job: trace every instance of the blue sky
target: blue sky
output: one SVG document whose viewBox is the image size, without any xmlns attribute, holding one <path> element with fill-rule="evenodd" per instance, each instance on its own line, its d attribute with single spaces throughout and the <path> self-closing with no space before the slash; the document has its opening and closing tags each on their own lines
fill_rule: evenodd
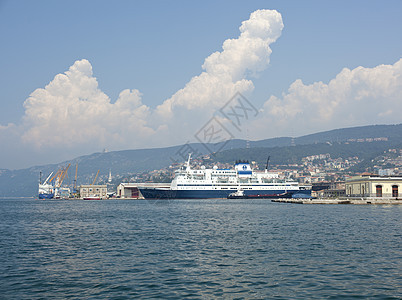
<svg viewBox="0 0 402 300">
<path fill-rule="evenodd" d="M 73 146 L 44 140 L 40 145 L 32 141 L 42 137 L 34 135 L 43 129 L 43 135 L 56 135 L 55 141 L 68 139 L 58 132 L 46 131 L 46 127 L 36 127 L 33 114 L 38 114 L 41 108 L 32 102 L 30 114 L 23 105 L 35 90 L 44 88 L 55 79 L 55 75 L 65 73 L 77 61 L 85 59 L 90 65 L 99 90 L 108 97 L 111 104 L 115 103 L 122 91 L 127 89 L 139 91 L 131 96 L 130 105 L 143 108 L 139 113 L 152 115 L 159 105 L 171 98 L 174 103 L 184 103 L 174 95 L 194 78 L 202 73 L 205 59 L 215 52 L 221 52 L 225 40 L 239 38 L 239 27 L 257 10 L 278 10 L 284 25 L 279 37 L 270 46 L 269 63 L 261 70 L 245 77 L 252 82 L 252 87 L 243 91 L 254 106 L 267 112 L 273 107 L 282 114 L 260 114 L 260 118 L 249 124 L 248 130 L 251 140 L 281 136 L 296 136 L 334 128 L 374 124 L 400 123 L 402 119 L 385 110 L 376 119 L 374 112 L 379 98 L 385 82 L 389 81 L 391 74 L 379 75 L 374 86 L 365 89 L 376 90 L 368 98 L 367 112 L 340 121 L 341 110 L 327 116 L 335 120 L 328 122 L 316 120 L 302 126 L 277 126 L 273 131 L 265 129 L 263 125 L 279 124 L 282 119 L 298 121 L 297 116 L 302 114 L 313 119 L 300 109 L 316 101 L 311 98 L 302 99 L 299 92 L 290 92 L 289 87 L 300 78 L 303 85 L 293 85 L 294 89 L 304 90 L 303 95 L 318 93 L 316 87 L 322 92 L 326 87 L 318 87 L 317 82 L 328 84 L 346 68 L 352 71 L 359 67 L 365 68 L 364 72 L 357 70 L 344 77 L 354 81 L 369 77 L 361 74 L 383 74 L 376 67 L 383 65 L 394 66 L 401 59 L 402 51 L 402 1 L 383 1 L 180 1 L 0 1 L 0 39 L 1 43 L 0 72 L 1 89 L 0 110 L 1 139 L 8 144 L 0 160 L 0 168 L 19 168 L 39 164 L 56 162 L 108 148 L 114 150 L 175 145 L 192 139 L 193 135 L 218 108 L 218 104 L 207 109 L 195 108 L 187 104 L 173 111 L 171 118 L 182 120 L 178 125 L 156 118 L 148 117 L 136 132 L 121 134 L 117 131 L 107 132 L 96 138 L 99 142 L 85 143 L 86 138 L 77 139 Z M 196 110 L 202 117 L 186 132 L 181 132 L 180 125 L 190 123 L 184 119 Z M 394 98 L 401 87 L 399 80 L 395 85 L 389 103 L 399 110 L 402 100 Z M 68 131 L 75 124 L 83 125 L 73 118 L 66 118 L 71 123 L 60 130 Z M 283 113 L 285 107 L 300 107 L 291 114 Z M 139 131 L 154 136 L 150 139 L 135 133 Z M 331 105 L 337 106 L 349 104 L 334 100 Z M 363 95 L 361 90 L 356 92 L 349 89 L 347 93 Z M 332 87 L 323 93 L 330 99 Z M 244 132 L 233 135 L 240 138 L 244 137 Z M 127 143 L 128 136 L 137 142 Z M 372 80 L 359 85 L 374 84 Z M 129 122 L 122 125 L 130 128 Z M 102 130 L 109 128 L 108 123 Z"/>
</svg>

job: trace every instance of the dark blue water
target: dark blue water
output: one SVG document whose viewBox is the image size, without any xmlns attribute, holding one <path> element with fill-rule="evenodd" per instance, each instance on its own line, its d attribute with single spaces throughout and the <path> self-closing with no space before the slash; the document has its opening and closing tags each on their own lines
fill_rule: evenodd
<svg viewBox="0 0 402 300">
<path fill-rule="evenodd" d="M 0 200 L 0 299 L 117 299 L 148 298 L 175 299 L 179 298 L 202 299 L 218 298 L 305 299 L 402 299 L 402 206 L 305 205 L 272 203 L 268 200 L 220 200 L 153 202 L 143 201 L 41 201 L 29 199 L 11 200 Z"/>
</svg>

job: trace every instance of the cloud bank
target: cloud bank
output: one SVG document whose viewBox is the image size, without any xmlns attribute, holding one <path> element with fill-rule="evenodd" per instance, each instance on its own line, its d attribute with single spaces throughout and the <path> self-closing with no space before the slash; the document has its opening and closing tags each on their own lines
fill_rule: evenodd
<svg viewBox="0 0 402 300">
<path fill-rule="evenodd" d="M 275 132 L 285 135 L 297 136 L 330 129 L 363 125 L 400 123 L 402 107 L 402 58 L 393 65 L 380 65 L 373 68 L 358 67 L 352 70 L 345 68 L 333 79 L 327 84 L 320 82 L 316 82 L 310 85 L 306 85 L 299 79 L 293 82 L 286 93 L 280 98 L 272 96 L 264 104 L 258 119 L 253 123 L 254 129 L 258 130 L 260 138 L 276 136 Z"/>
</svg>

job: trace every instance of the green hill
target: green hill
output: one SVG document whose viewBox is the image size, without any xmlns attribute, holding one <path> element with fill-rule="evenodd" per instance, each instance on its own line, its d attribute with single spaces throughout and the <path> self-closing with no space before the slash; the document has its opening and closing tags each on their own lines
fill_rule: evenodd
<svg viewBox="0 0 402 300">
<path fill-rule="evenodd" d="M 391 148 L 402 148 L 402 140 L 391 139 L 388 141 L 368 142 L 364 143 L 356 142 L 343 142 L 311 144 L 291 146 L 279 147 L 261 147 L 245 149 L 237 149 L 227 150 L 217 153 L 212 157 L 215 162 L 232 163 L 239 159 L 245 159 L 251 161 L 255 161 L 261 166 L 265 165 L 269 155 L 270 157 L 270 165 L 277 165 L 300 164 L 303 157 L 321 154 L 330 154 L 331 158 L 347 158 L 356 156 L 363 160 L 360 167 L 356 167 L 354 171 L 363 171 L 368 166 L 367 162 L 382 154 L 385 151 Z"/>
<path fill-rule="evenodd" d="M 96 153 L 80 157 L 57 164 L 39 166 L 18 170 L 0 170 L 0 197 L 31 196 L 36 196 L 40 171 L 45 176 L 70 163 L 71 165 L 65 183 L 72 183 L 75 175 L 75 166 L 78 162 L 78 184 L 85 184 L 92 183 L 96 173 L 100 170 L 98 182 L 106 180 L 110 170 L 113 175 L 127 176 L 144 172 L 165 168 L 176 162 L 183 162 L 186 158 L 186 150 L 193 151 L 195 156 L 209 153 L 208 149 L 223 149 L 210 157 L 215 161 L 231 163 L 239 159 L 246 159 L 257 162 L 264 166 L 268 155 L 272 158 L 270 164 L 281 165 L 300 162 L 302 157 L 319 154 L 329 153 L 332 158 L 358 156 L 364 160 L 360 166 L 356 166 L 356 171 L 363 170 L 369 166 L 372 159 L 389 149 L 402 147 L 402 124 L 397 125 L 381 125 L 347 128 L 318 133 L 295 138 L 286 137 L 247 142 L 243 140 L 232 140 L 221 145 L 204 145 L 199 143 L 163 148 L 129 150 L 104 153 Z M 382 137 L 385 140 L 373 141 Z M 251 147 L 246 149 L 247 143 Z"/>
</svg>

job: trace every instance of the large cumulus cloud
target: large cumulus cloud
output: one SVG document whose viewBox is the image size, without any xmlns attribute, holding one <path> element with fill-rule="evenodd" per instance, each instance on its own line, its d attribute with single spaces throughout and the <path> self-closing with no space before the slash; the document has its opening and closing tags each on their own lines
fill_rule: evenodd
<svg viewBox="0 0 402 300">
<path fill-rule="evenodd" d="M 402 59 L 391 65 L 381 65 L 371 68 L 358 67 L 352 70 L 345 68 L 333 79 L 328 84 L 321 82 L 316 82 L 307 86 L 299 79 L 292 83 L 287 92 L 280 97 L 272 96 L 265 102 L 261 113 L 253 125 L 259 132 L 260 137 L 275 136 L 275 132 L 280 132 L 281 135 L 291 135 L 296 136 L 329 129 L 372 124 L 388 124 L 401 122 L 402 102 Z"/>
<path fill-rule="evenodd" d="M 145 136 L 154 132 L 144 123 L 150 109 L 141 103 L 141 96 L 138 90 L 125 90 L 121 92 L 116 102 L 112 104 L 109 97 L 98 88 L 98 83 L 92 72 L 92 65 L 84 59 L 75 62 L 64 74 L 59 74 L 44 88 L 36 89 L 24 103 L 25 110 L 24 125 L 27 129 L 22 137 L 23 141 L 34 145 L 38 148 L 63 146 L 64 147 L 89 143 L 101 147 L 115 143 L 133 146 L 131 137 L 134 131 L 135 135 Z"/>
<path fill-rule="evenodd" d="M 202 67 L 204 71 L 190 80 L 186 86 L 153 110 L 141 103 L 141 93 L 137 90 L 123 90 L 115 103 L 99 88 L 90 63 L 85 59 L 77 61 L 64 73 L 56 75 L 46 87 L 36 89 L 24 103 L 25 111 L 22 140 L 26 143 L 34 145 L 38 149 L 61 147 L 79 147 L 83 145 L 90 145 L 95 149 L 112 146 L 114 148 L 158 146 L 186 142 L 202 126 L 206 119 L 210 118 L 213 112 L 227 101 L 237 92 L 247 93 L 253 89 L 253 82 L 248 78 L 267 68 L 271 52 L 270 45 L 280 36 L 283 26 L 281 15 L 277 11 L 259 10 L 252 13 L 249 19 L 241 23 L 239 37 L 224 41 L 221 52 L 216 52 L 207 57 Z"/>
<path fill-rule="evenodd" d="M 233 96 L 237 92 L 246 94 L 252 91 L 254 87 L 253 82 L 248 78 L 265 69 L 269 63 L 271 53 L 270 44 L 276 41 L 282 33 L 283 25 L 281 14 L 274 10 L 257 10 L 251 14 L 249 19 L 243 22 L 240 28 L 240 34 L 238 38 L 224 41 L 221 52 L 215 52 L 206 58 L 202 67 L 204 71 L 199 75 L 194 77 L 187 83 L 185 87 L 174 94 L 171 98 L 167 100 L 156 109 L 156 116 L 165 118 L 164 120 L 171 118 L 174 114 L 175 109 L 183 108 L 187 110 L 202 110 L 210 112 L 221 106 Z"/>
</svg>

